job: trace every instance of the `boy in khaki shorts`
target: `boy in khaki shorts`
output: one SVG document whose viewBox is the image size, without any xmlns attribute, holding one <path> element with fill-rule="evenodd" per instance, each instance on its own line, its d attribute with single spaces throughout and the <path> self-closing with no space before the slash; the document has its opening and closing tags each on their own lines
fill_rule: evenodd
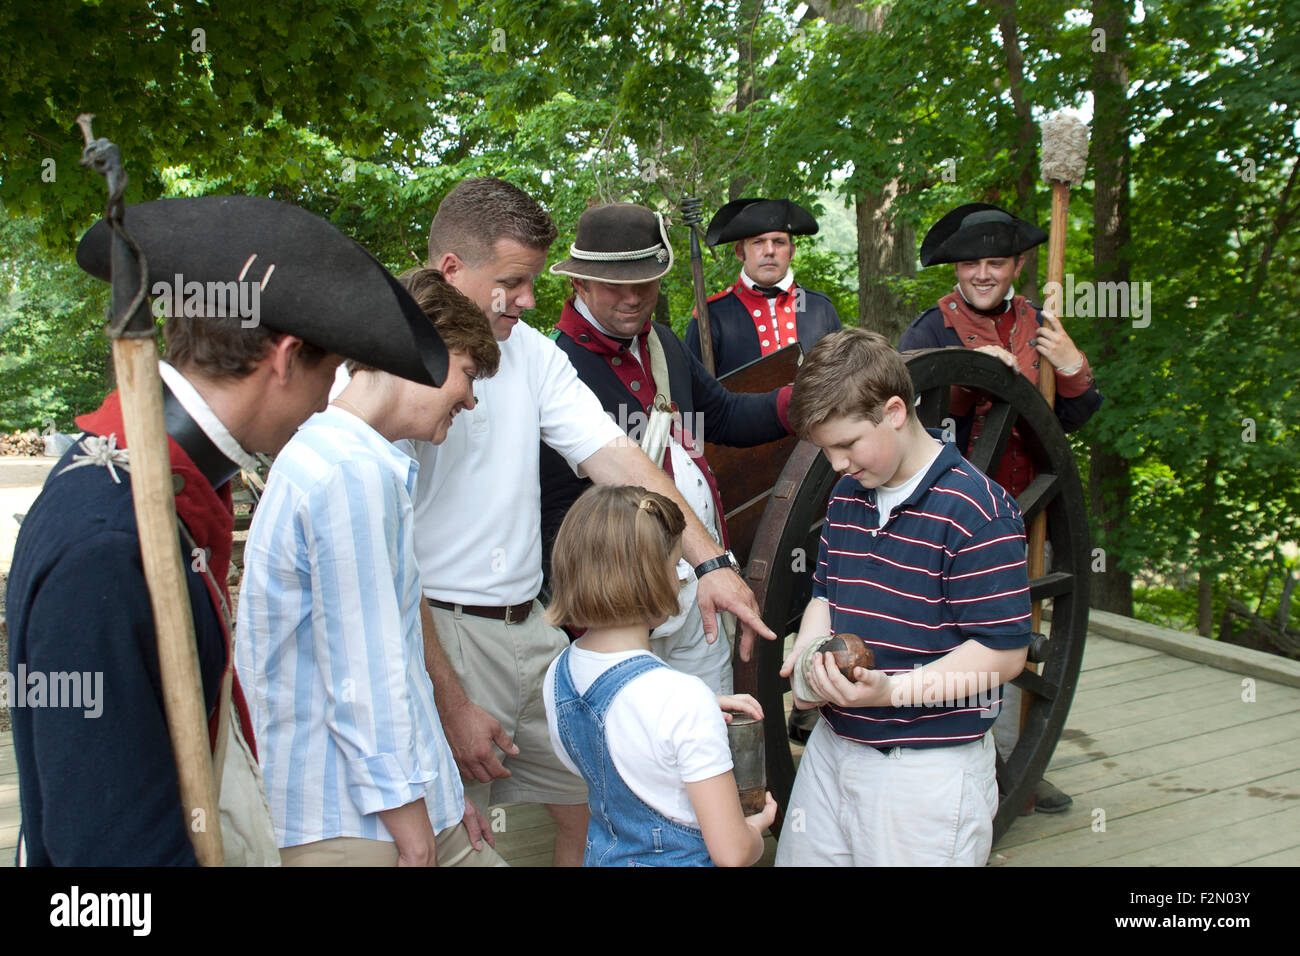
<svg viewBox="0 0 1300 956">
<path fill-rule="evenodd" d="M 789 416 L 797 434 L 821 447 L 832 467 L 843 474 L 832 494 L 822 532 L 811 600 L 781 675 L 790 676 L 802 650 L 829 634 L 855 633 L 875 652 L 875 669 L 856 668 L 850 681 L 823 654 L 813 654 L 808 683 L 825 703 L 801 761 L 787 813 L 780 841 L 775 865 L 984 865 L 989 855 L 997 798 L 991 725 L 1000 703 L 1000 685 L 1018 675 L 1026 659 L 1030 622 L 1023 519 L 1010 495 L 922 426 L 915 414 L 912 383 L 904 361 L 881 335 L 851 328 L 825 337 L 809 352 L 796 378 Z M 806 710 L 818 702 L 796 699 L 796 706 Z"/>
</svg>

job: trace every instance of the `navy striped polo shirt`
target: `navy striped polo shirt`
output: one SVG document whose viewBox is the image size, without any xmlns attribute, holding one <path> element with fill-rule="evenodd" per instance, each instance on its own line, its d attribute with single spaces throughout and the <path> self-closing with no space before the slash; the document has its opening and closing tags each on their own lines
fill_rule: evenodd
<svg viewBox="0 0 1300 956">
<path fill-rule="evenodd" d="M 875 651 L 876 667 L 891 674 L 908 671 L 940 658 L 972 638 L 995 650 L 1027 647 L 1031 630 L 1024 521 L 1012 497 L 962 457 L 953 444 L 945 443 L 916 489 L 895 508 L 885 528 L 879 528 L 876 492 L 845 476 L 834 487 L 821 537 L 812 595 L 829 600 L 832 633 L 856 633 Z M 844 708 L 825 704 L 821 712 L 837 735 L 882 747 L 901 745 L 918 748 L 957 745 L 978 739 L 990 729 L 1000 704 L 1000 689 L 971 676 L 964 701 L 944 706 L 937 695 L 923 697 L 923 707 Z"/>
</svg>

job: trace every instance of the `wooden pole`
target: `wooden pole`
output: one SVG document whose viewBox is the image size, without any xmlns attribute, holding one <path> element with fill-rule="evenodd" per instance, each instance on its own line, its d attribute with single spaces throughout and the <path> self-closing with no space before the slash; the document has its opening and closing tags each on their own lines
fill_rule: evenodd
<svg viewBox="0 0 1300 956">
<path fill-rule="evenodd" d="M 1047 288 L 1063 288 L 1065 248 L 1068 220 L 1069 185 L 1065 183 L 1057 181 L 1052 183 L 1052 201 L 1047 280 Z M 1046 511 L 1040 511 L 1032 522 L 1028 539 L 1028 576 L 1031 581 L 1044 574 L 1046 534 Z M 1046 356 L 1040 356 L 1038 389 L 1049 407 L 1053 407 L 1056 393 L 1055 384 L 1055 368 Z M 1031 631 L 1040 632 L 1042 618 L 1042 601 L 1034 601 L 1031 606 Z M 1027 692 L 1021 696 L 1021 710 L 1020 721 L 1022 730 L 1033 698 Z M 1026 662 L 1026 669 L 1037 672 L 1037 664 Z"/>
<path fill-rule="evenodd" d="M 715 363 L 711 333 L 711 329 L 703 271 L 702 254 L 697 228 L 701 223 L 702 200 L 691 198 L 683 201 L 684 220 L 690 231 L 691 266 L 693 287 L 696 306 L 697 326 L 700 338 L 701 361 L 710 375 L 715 375 Z"/>
<path fill-rule="evenodd" d="M 93 140 L 89 114 L 77 117 L 87 143 L 81 163 L 105 175 L 110 189 L 105 218 L 111 228 L 112 312 L 109 329 L 130 466 L 132 502 L 140 540 L 142 562 L 153 612 L 164 706 L 176 767 L 184 824 L 199 864 L 218 867 L 224 862 L 218 802 L 191 607 L 180 548 L 167 435 L 163 411 L 163 386 L 159 375 L 154 322 L 141 286 L 148 274 L 143 255 L 124 235 L 122 195 L 127 181 L 117 147 L 106 139 Z"/>
<path fill-rule="evenodd" d="M 113 342 L 113 355 L 130 458 L 131 488 L 145 574 L 152 604 L 165 711 L 176 765 L 185 825 L 199 864 L 218 867 L 224 862 L 219 813 L 192 613 L 180 549 L 162 397 L 162 384 L 157 367 L 157 348 L 153 339 L 123 338 Z"/>
</svg>

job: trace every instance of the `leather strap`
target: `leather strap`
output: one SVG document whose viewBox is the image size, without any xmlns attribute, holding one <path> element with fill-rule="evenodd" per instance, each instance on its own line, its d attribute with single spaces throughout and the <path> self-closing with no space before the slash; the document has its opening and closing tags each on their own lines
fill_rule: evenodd
<svg viewBox="0 0 1300 956">
<path fill-rule="evenodd" d="M 472 606 L 462 605 L 431 598 L 427 598 L 428 603 L 434 607 L 455 612 L 457 611 L 474 616 L 494 620 L 504 621 L 507 625 L 523 622 L 529 615 L 533 604 L 532 600 L 513 606 Z"/>
<path fill-rule="evenodd" d="M 239 473 L 240 467 L 225 456 L 202 430 L 164 382 L 163 406 L 166 431 L 183 449 L 214 489 L 219 488 Z"/>
<path fill-rule="evenodd" d="M 735 559 L 731 552 L 728 550 L 722 554 L 714 557 L 703 562 L 694 568 L 694 572 L 697 579 L 710 572 L 722 568 L 730 568 L 735 569 Z"/>
</svg>

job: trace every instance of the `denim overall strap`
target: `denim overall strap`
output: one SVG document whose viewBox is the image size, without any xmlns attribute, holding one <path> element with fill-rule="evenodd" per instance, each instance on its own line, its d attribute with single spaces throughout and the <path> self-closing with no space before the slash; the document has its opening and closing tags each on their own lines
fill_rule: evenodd
<svg viewBox="0 0 1300 956">
<path fill-rule="evenodd" d="M 651 655 L 638 655 L 612 666 L 593 683 L 585 695 L 577 695 L 569 666 L 569 648 L 562 653 L 555 674 L 557 732 L 568 754 L 588 784 L 588 799 L 591 815 L 583 866 L 708 866 L 712 864 L 700 830 L 670 820 L 640 799 L 622 779 L 609 753 L 604 719 L 614 699 L 632 680 L 653 669 L 668 666 Z"/>
</svg>

